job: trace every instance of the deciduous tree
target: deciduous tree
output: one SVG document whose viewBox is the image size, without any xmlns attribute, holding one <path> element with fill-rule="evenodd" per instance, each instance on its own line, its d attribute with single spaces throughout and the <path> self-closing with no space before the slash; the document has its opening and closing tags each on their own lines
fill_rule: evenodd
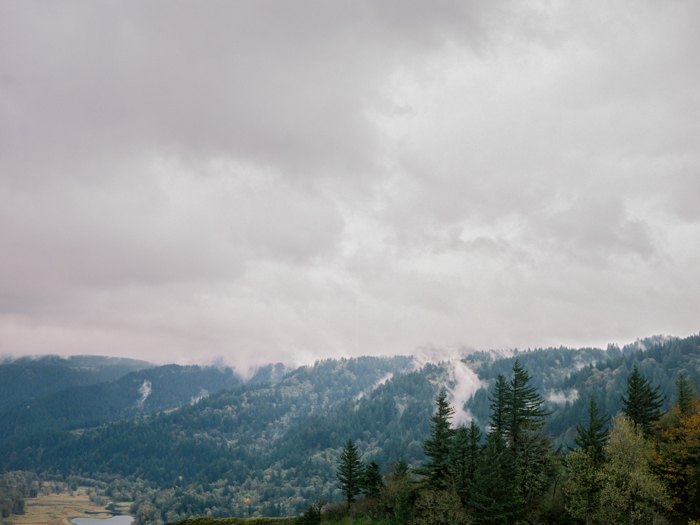
<svg viewBox="0 0 700 525">
<path fill-rule="evenodd" d="M 641 427 L 635 425 L 620 413 L 613 418 L 612 427 L 608 442 L 605 447 L 606 462 L 603 467 L 601 474 L 602 489 L 600 494 L 601 508 L 607 515 L 604 520 L 609 523 L 625 518 L 632 525 L 643 523 L 664 523 L 664 511 L 670 508 L 670 500 L 663 482 L 651 472 L 650 465 L 653 455 L 652 445 L 645 439 Z"/>
<path fill-rule="evenodd" d="M 657 426 L 655 436 L 656 455 L 654 463 L 654 469 L 665 482 L 667 486 L 675 508 L 678 512 L 696 517 L 700 515 L 700 404 L 694 395 L 690 400 L 685 412 L 681 412 L 680 406 L 676 405 L 666 414 L 662 417 Z"/>
<path fill-rule="evenodd" d="M 587 525 L 592 525 L 602 518 L 600 506 L 600 494 L 602 487 L 602 480 L 600 474 L 601 465 L 583 448 L 569 452 L 566 461 L 569 474 L 564 488 L 567 498 L 566 509 L 570 516 L 581 521 Z"/>
</svg>

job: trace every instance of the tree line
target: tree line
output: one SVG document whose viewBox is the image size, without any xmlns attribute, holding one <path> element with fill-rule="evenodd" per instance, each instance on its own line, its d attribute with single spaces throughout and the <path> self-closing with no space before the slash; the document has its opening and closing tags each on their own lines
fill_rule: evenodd
<svg viewBox="0 0 700 525">
<path fill-rule="evenodd" d="M 528 523 L 632 524 L 691 523 L 700 517 L 700 405 L 692 385 L 681 372 L 676 382 L 676 403 L 668 412 L 661 412 L 666 397 L 635 366 L 627 378 L 627 389 L 621 400 L 622 410 L 614 418 L 602 413 L 594 397 L 590 397 L 587 421 L 578 421 L 573 447 L 555 449 L 544 428 L 547 415 L 543 398 L 532 384 L 527 370 L 516 360 L 509 380 L 502 373 L 497 376 L 489 395 L 489 425 L 484 433 L 472 420 L 469 426 L 452 427 L 451 419 L 455 411 L 449 404 L 444 390 L 438 394 L 429 435 L 422 444 L 426 460 L 412 471 L 403 459 L 392 463 L 383 477 L 376 462 L 365 463 L 351 439 L 343 447 L 336 475 L 346 500 L 340 505 L 327 505 L 322 500 L 310 506 L 300 519 L 300 523 L 321 523 L 323 515 L 330 520 L 344 514 L 368 514 L 392 524 L 482 524 L 486 525 Z"/>
</svg>

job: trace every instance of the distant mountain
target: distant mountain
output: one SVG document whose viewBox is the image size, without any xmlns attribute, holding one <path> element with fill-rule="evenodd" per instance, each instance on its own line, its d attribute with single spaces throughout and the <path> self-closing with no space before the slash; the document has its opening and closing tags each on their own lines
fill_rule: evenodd
<svg viewBox="0 0 700 525">
<path fill-rule="evenodd" d="M 15 360 L 7 358 L 0 362 L 0 412 L 34 399 L 74 386 L 84 386 L 115 380 L 131 372 L 147 369 L 155 366 L 144 361 L 120 358 L 95 356 L 75 356 L 68 358 L 56 356 L 45 356 L 38 358 L 23 357 Z"/>
</svg>

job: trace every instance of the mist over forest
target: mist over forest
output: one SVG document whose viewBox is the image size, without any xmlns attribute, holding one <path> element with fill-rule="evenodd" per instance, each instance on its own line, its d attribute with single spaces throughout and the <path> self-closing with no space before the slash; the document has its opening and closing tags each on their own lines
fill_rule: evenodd
<svg viewBox="0 0 700 525">
<path fill-rule="evenodd" d="M 170 365 L 156 366 L 142 361 L 95 357 L 6 359 L 0 366 L 2 410 L 0 414 L 0 463 L 6 486 L 28 504 L 40 483 L 98 487 L 94 494 L 105 502 L 126 502 L 137 524 L 175 522 L 193 517 L 307 516 L 321 500 L 337 513 L 347 498 L 337 473 L 349 440 L 366 465 L 376 465 L 384 492 L 391 489 L 397 464 L 403 464 L 410 483 L 411 510 L 420 514 L 428 490 L 457 494 L 443 503 L 467 518 L 486 523 L 487 512 L 475 513 L 470 489 L 434 485 L 426 466 L 432 462 L 427 444 L 433 435 L 437 400 L 441 394 L 451 409 L 449 432 L 473 432 L 475 450 L 487 450 L 494 435 L 494 396 L 522 373 L 537 400 L 537 436 L 547 444 L 547 472 L 538 474 L 542 486 L 525 500 L 514 492 L 504 500 L 512 500 L 538 523 L 555 523 L 557 519 L 575 519 L 568 510 L 571 496 L 562 491 L 571 475 L 567 460 L 575 450 L 594 401 L 608 432 L 609 418 L 624 411 L 630 376 L 637 372 L 658 392 L 660 415 L 677 410 L 679 376 L 687 381 L 689 396 L 696 400 L 694 386 L 700 379 L 700 336 L 681 338 L 656 336 L 619 348 L 547 348 L 524 351 L 453 353 L 432 351 L 433 363 L 423 351 L 417 356 L 369 357 L 318 360 L 314 365 L 290 369 L 280 363 L 265 365 L 246 379 L 230 368 Z M 661 507 L 658 516 L 694 516 L 692 497 Z M 360 494 L 363 506 L 388 495 L 378 489 L 374 496 Z M 397 503 L 384 503 L 371 512 L 392 512 Z M 526 518 L 511 509 L 515 521 Z"/>
</svg>

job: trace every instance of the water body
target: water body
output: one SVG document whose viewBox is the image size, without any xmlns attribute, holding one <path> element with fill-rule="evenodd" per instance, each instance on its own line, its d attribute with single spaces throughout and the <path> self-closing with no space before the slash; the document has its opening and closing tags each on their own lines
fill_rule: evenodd
<svg viewBox="0 0 700 525">
<path fill-rule="evenodd" d="M 120 515 L 105 519 L 85 518 L 74 518 L 70 521 L 75 525 L 130 525 L 135 519 L 130 516 Z"/>
</svg>

